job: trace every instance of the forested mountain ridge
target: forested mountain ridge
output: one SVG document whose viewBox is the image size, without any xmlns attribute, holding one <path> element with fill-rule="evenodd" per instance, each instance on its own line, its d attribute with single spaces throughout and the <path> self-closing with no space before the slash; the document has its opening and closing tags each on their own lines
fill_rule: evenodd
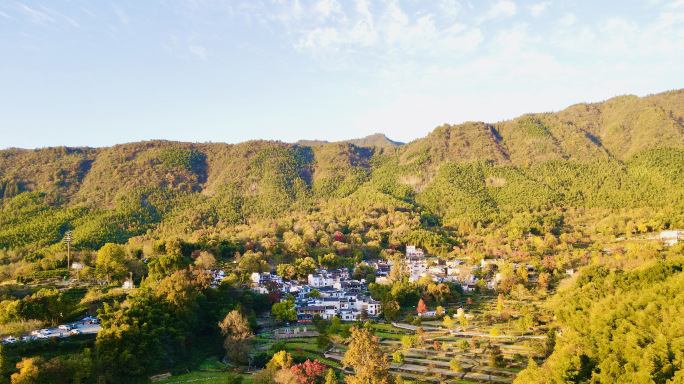
<svg viewBox="0 0 684 384">
<path fill-rule="evenodd" d="M 66 229 L 74 229 L 81 246 L 94 249 L 109 241 L 121 242 L 150 230 L 189 234 L 208 228 L 219 230 L 254 219 L 274 217 L 290 212 L 308 212 L 349 201 L 380 201 L 393 206 L 404 206 L 422 216 L 424 226 L 498 221 L 502 223 L 522 211 L 539 211 L 554 207 L 626 209 L 645 207 L 666 207 L 660 226 L 684 225 L 677 221 L 684 202 L 684 90 L 678 90 L 646 97 L 624 96 L 593 104 L 579 104 L 557 113 L 530 114 L 498 124 L 474 123 L 440 126 L 424 138 L 400 146 L 381 135 L 338 143 L 293 144 L 265 141 L 253 141 L 237 144 L 154 141 L 124 144 L 106 148 L 50 148 L 31 150 L 11 149 L 0 151 L 0 194 L 3 198 L 0 222 L 0 247 L 41 246 L 57 243 Z"/>
</svg>

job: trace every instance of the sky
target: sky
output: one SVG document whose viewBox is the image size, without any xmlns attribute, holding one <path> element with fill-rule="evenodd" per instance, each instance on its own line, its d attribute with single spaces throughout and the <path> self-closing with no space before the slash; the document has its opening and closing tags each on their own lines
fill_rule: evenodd
<svg viewBox="0 0 684 384">
<path fill-rule="evenodd" d="M 623 94 L 647 95 L 684 87 L 684 0 L 564 0 L 519 1 L 509 0 L 247 0 L 96 0 L 1 0 L 0 5 L 0 147 L 36 148 L 62 145 L 99 147 L 151 139 L 234 143 L 259 139 L 295 142 L 299 139 L 337 141 L 381 133 L 396 141 L 408 142 L 425 136 L 437 126 L 471 121 L 498 122 L 528 113 L 557 111 L 582 102 L 597 102 Z"/>
</svg>

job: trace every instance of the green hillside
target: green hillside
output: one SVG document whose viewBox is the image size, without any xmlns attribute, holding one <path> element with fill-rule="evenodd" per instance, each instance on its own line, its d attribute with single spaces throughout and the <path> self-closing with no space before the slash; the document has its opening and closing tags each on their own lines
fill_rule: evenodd
<svg viewBox="0 0 684 384">
<path fill-rule="evenodd" d="M 664 228 L 683 224 L 676 213 L 682 211 L 684 200 L 681 175 L 684 167 L 684 90 L 643 97 L 622 96 L 600 103 L 575 105 L 558 113 L 532 114 L 496 124 L 472 123 L 439 126 L 425 138 L 401 145 L 380 134 L 361 139 L 335 143 L 318 142 L 293 144 L 279 142 L 253 141 L 232 145 L 216 143 L 202 144 L 156 141 L 124 144 L 106 148 L 49 148 L 34 150 L 9 149 L 0 152 L 0 224 L 0 247 L 36 249 L 58 243 L 66 230 L 73 229 L 78 245 L 94 250 L 106 242 L 126 242 L 129 238 L 148 233 L 161 237 L 175 235 L 186 237 L 236 230 L 237 226 L 258 221 L 337 210 L 347 200 L 407 210 L 421 218 L 418 226 L 434 233 L 444 227 L 481 223 L 505 223 L 522 211 L 535 212 L 572 209 L 606 209 L 612 212 L 652 207 L 665 210 L 655 227 Z M 363 215 L 354 204 L 341 220 L 347 225 Z"/>
</svg>

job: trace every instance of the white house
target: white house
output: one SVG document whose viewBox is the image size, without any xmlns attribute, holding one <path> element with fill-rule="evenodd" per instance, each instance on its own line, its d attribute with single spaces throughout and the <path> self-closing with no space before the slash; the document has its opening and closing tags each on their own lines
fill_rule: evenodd
<svg viewBox="0 0 684 384">
<path fill-rule="evenodd" d="M 680 241 L 684 241 L 684 230 L 668 230 L 660 232 L 660 238 L 664 245 L 669 246 L 676 244 Z"/>
</svg>

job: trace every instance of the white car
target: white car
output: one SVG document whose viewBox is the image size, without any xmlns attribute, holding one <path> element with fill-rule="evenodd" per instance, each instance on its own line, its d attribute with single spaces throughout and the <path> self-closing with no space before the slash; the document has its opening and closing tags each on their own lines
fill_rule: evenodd
<svg viewBox="0 0 684 384">
<path fill-rule="evenodd" d="M 81 331 L 76 329 L 72 329 L 69 333 L 71 334 L 69 335 L 77 335 L 82 333 Z"/>
<path fill-rule="evenodd" d="M 50 337 L 46 334 L 42 333 L 39 333 L 35 336 L 39 339 L 47 339 Z"/>
<path fill-rule="evenodd" d="M 69 325 L 59 325 L 58 329 L 61 330 L 65 331 L 69 331 L 73 328 Z"/>
<path fill-rule="evenodd" d="M 41 329 L 39 332 L 39 333 L 44 335 L 48 335 L 52 333 L 49 329 Z"/>
</svg>

